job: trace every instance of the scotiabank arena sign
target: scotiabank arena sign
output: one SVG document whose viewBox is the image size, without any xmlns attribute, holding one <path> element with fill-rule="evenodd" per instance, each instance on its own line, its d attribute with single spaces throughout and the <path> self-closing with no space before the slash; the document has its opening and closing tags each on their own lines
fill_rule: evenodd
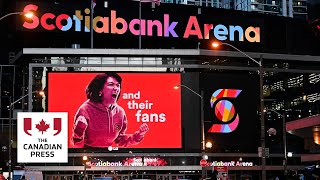
<svg viewBox="0 0 320 180">
<path fill-rule="evenodd" d="M 35 113 L 26 112 L 28 113 L 19 112 L 17 118 L 17 163 L 40 163 L 44 162 L 49 163 L 64 163 L 68 162 L 68 113 L 60 113 L 56 112 L 52 113 Z"/>
<path fill-rule="evenodd" d="M 217 161 L 209 162 L 203 159 L 200 161 L 200 165 L 203 167 L 208 166 L 215 166 L 213 167 L 220 166 L 230 166 L 228 167 L 237 166 L 253 166 L 253 162 L 236 161 L 230 161 L 226 162 L 222 161 Z"/>
<path fill-rule="evenodd" d="M 260 43 L 260 26 L 252 24 L 245 25 L 235 24 L 228 24 L 228 25 L 216 22 L 210 22 L 214 19 L 215 20 L 220 18 L 210 18 L 204 20 L 203 24 L 201 19 L 194 15 L 179 18 L 179 21 L 175 21 L 174 15 L 166 13 L 155 18 L 157 19 L 137 18 L 129 19 L 121 16 L 122 12 L 119 10 L 111 9 L 111 7 L 104 10 L 108 13 L 104 16 L 98 16 L 96 11 L 93 19 L 92 28 L 95 33 L 104 34 L 116 34 L 121 35 L 126 33 L 137 36 L 150 36 L 170 38 L 169 37 L 188 39 L 193 36 L 199 39 L 210 39 L 210 35 L 216 39 L 222 41 L 226 40 L 231 41 L 244 41 L 252 43 Z M 41 7 L 35 4 L 28 4 L 23 8 L 23 12 L 35 11 L 35 15 L 29 19 L 26 19 L 22 26 L 24 28 L 29 30 L 38 29 L 49 31 L 55 30 L 64 31 L 84 32 L 86 33 L 90 32 L 90 26 L 91 22 L 90 17 L 90 8 L 85 8 L 84 10 L 76 9 L 72 12 L 64 12 L 56 13 L 48 12 L 46 6 Z M 126 13 L 132 13 L 127 11 Z"/>
<path fill-rule="evenodd" d="M 133 158 L 127 158 L 121 161 L 112 161 L 114 162 L 106 161 L 102 161 L 100 160 L 96 161 L 92 160 L 90 163 L 86 164 L 91 167 L 104 167 L 117 166 L 115 167 L 124 166 L 164 166 L 167 164 L 166 160 L 160 158 L 154 157 L 143 157 L 145 158 L 139 157 L 135 157 Z"/>
</svg>

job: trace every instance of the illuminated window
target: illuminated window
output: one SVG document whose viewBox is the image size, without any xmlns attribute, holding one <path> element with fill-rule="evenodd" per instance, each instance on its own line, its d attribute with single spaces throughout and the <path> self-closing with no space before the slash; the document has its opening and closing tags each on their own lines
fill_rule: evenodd
<svg viewBox="0 0 320 180">
<path fill-rule="evenodd" d="M 298 97 L 292 100 L 290 103 L 291 106 L 295 106 L 300 105 L 303 101 L 303 97 L 301 96 L 299 97 Z"/>
<path fill-rule="evenodd" d="M 279 81 L 274 83 L 271 85 L 271 92 L 280 91 L 285 91 L 283 83 L 283 81 Z"/>
<path fill-rule="evenodd" d="M 314 74 L 310 74 L 308 78 L 309 82 L 309 83 L 314 84 L 315 84 L 320 81 L 320 74 L 316 74 L 312 73 Z"/>
<path fill-rule="evenodd" d="M 271 104 L 273 105 L 272 106 L 271 109 L 276 110 L 280 110 L 284 108 L 284 102 L 275 102 Z"/>
<path fill-rule="evenodd" d="M 320 93 L 316 93 L 308 95 L 307 94 L 307 98 L 308 102 L 315 102 L 319 100 L 320 100 Z"/>
<path fill-rule="evenodd" d="M 303 75 L 300 75 L 300 76 L 292 78 L 291 77 L 288 81 L 288 88 L 297 87 L 302 87 L 303 85 Z"/>
</svg>

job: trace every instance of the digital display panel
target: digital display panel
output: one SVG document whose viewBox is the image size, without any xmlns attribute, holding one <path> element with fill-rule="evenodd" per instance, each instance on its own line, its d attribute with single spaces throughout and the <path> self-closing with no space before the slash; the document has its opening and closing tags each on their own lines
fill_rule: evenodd
<svg viewBox="0 0 320 180">
<path fill-rule="evenodd" d="M 48 112 L 68 112 L 68 147 L 71 148 L 182 148 L 181 121 L 181 90 L 173 88 L 181 83 L 181 78 L 179 73 L 126 73 L 104 72 L 85 73 L 61 72 L 48 72 Z"/>
<path fill-rule="evenodd" d="M 259 104 L 259 83 L 257 75 L 248 73 L 201 73 L 201 86 L 204 91 L 204 107 L 205 115 L 204 113 L 205 124 L 206 140 L 212 142 L 215 152 L 257 152 L 257 144 L 259 144 L 259 137 L 258 133 L 260 129 L 259 124 L 259 115 L 257 115 L 257 111 Z"/>
</svg>

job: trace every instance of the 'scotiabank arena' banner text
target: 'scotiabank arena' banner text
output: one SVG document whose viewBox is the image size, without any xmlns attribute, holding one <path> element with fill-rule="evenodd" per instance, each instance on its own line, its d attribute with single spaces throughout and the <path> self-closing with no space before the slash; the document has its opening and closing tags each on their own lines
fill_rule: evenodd
<svg viewBox="0 0 320 180">
<path fill-rule="evenodd" d="M 174 73 L 116 73 L 112 72 L 92 73 L 82 73 L 50 72 L 48 75 L 48 112 L 68 112 L 69 115 L 68 120 L 69 127 L 68 134 L 68 140 L 69 148 L 109 148 L 113 147 L 126 148 L 181 148 L 181 102 L 180 89 L 175 90 L 173 86 L 180 85 L 180 74 Z"/>
</svg>

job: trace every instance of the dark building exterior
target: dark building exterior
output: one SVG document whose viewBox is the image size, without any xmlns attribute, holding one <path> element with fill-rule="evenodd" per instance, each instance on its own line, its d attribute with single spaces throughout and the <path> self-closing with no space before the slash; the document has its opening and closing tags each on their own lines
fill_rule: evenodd
<svg viewBox="0 0 320 180">
<path fill-rule="evenodd" d="M 85 173 L 89 173 L 89 178 L 118 176 L 124 179 L 198 179 L 201 175 L 200 161 L 206 154 L 211 165 L 206 167 L 207 175 L 211 175 L 213 171 L 212 163 L 216 166 L 227 163 L 230 179 L 260 179 L 263 167 L 267 171 L 268 177 L 282 176 L 285 169 L 305 173 L 305 167 L 316 162 L 303 161 L 302 156 L 319 153 L 318 145 L 310 139 L 284 132 L 281 114 L 285 115 L 285 123 L 319 114 L 319 60 L 320 42 L 306 21 L 239 11 L 169 4 L 153 5 L 149 3 L 141 3 L 141 12 L 139 16 L 139 3 L 134 1 L 111 1 L 106 8 L 104 2 L 98 1 L 93 14 L 97 21 L 93 35 L 93 48 L 90 48 L 91 34 L 88 26 L 90 2 L 58 1 L 53 2 L 41 1 L 18 1 L 6 4 L 13 12 L 22 11 L 27 6 L 36 11 L 36 17 L 40 20 L 25 20 L 18 16 L 10 16 L 4 22 L 7 28 L 2 28 L 2 36 L 9 43 L 2 51 L 12 52 L 8 62 L 3 54 L 3 64 L 11 64 L 1 66 L 1 148 L 1 166 L 4 172 L 8 171 L 8 154 L 9 124 L 13 125 L 12 164 L 14 168 L 24 167 L 25 172 L 41 173 L 45 179 L 81 179 Z M 48 75 L 59 71 L 71 73 L 94 71 L 159 72 L 166 74 L 170 72 L 181 74 L 181 84 L 191 88 L 196 94 L 186 89 L 181 89 L 181 148 L 126 148 L 111 152 L 107 149 L 69 149 L 69 163 L 16 163 L 16 111 L 32 111 L 37 112 L 50 111 L 50 85 Z M 225 46 L 223 50 L 212 50 L 211 43 L 218 40 L 230 44 L 245 52 L 251 57 L 263 62 L 263 81 L 265 113 L 265 139 L 261 139 L 261 129 L 259 97 L 259 76 L 258 65 L 230 46 Z M 219 123 L 219 109 L 212 110 L 214 103 L 222 106 L 222 102 L 231 105 L 234 117 L 224 120 L 234 122 L 238 114 L 240 120 L 235 130 L 227 122 Z M 218 101 L 211 100 L 218 89 L 232 89 L 239 90 L 239 96 L 224 97 Z M 14 101 L 26 95 L 20 102 L 14 105 L 13 119 L 9 118 L 8 106 L 11 96 Z M 84 167 L 81 158 L 85 155 L 90 157 L 91 167 L 83 171 Z M 120 166 L 114 163 L 133 160 L 140 164 L 129 166 Z M 287 159 L 287 166 L 283 165 L 285 145 L 287 152 L 293 152 L 293 157 Z M 30 93 L 38 90 L 46 90 L 46 99 Z M 263 155 L 258 152 L 263 140 L 269 153 Z M 166 163 L 154 166 L 143 164 L 154 159 Z M 145 20 L 146 27 L 139 32 L 137 23 L 139 19 Z M 204 125 L 200 124 L 202 99 L 204 103 Z M 212 128 L 214 124 L 227 128 L 217 132 Z M 203 143 L 213 141 L 213 148 L 203 148 Z M 72 100 L 56 99 L 68 104 Z M 266 157 L 266 165 L 261 162 L 261 157 Z M 276 129 L 277 133 L 269 133 L 270 128 Z M 205 139 L 202 139 L 202 129 L 205 133 Z M 230 128 L 231 133 L 222 133 Z M 284 144 L 283 133 L 287 138 Z"/>
</svg>

